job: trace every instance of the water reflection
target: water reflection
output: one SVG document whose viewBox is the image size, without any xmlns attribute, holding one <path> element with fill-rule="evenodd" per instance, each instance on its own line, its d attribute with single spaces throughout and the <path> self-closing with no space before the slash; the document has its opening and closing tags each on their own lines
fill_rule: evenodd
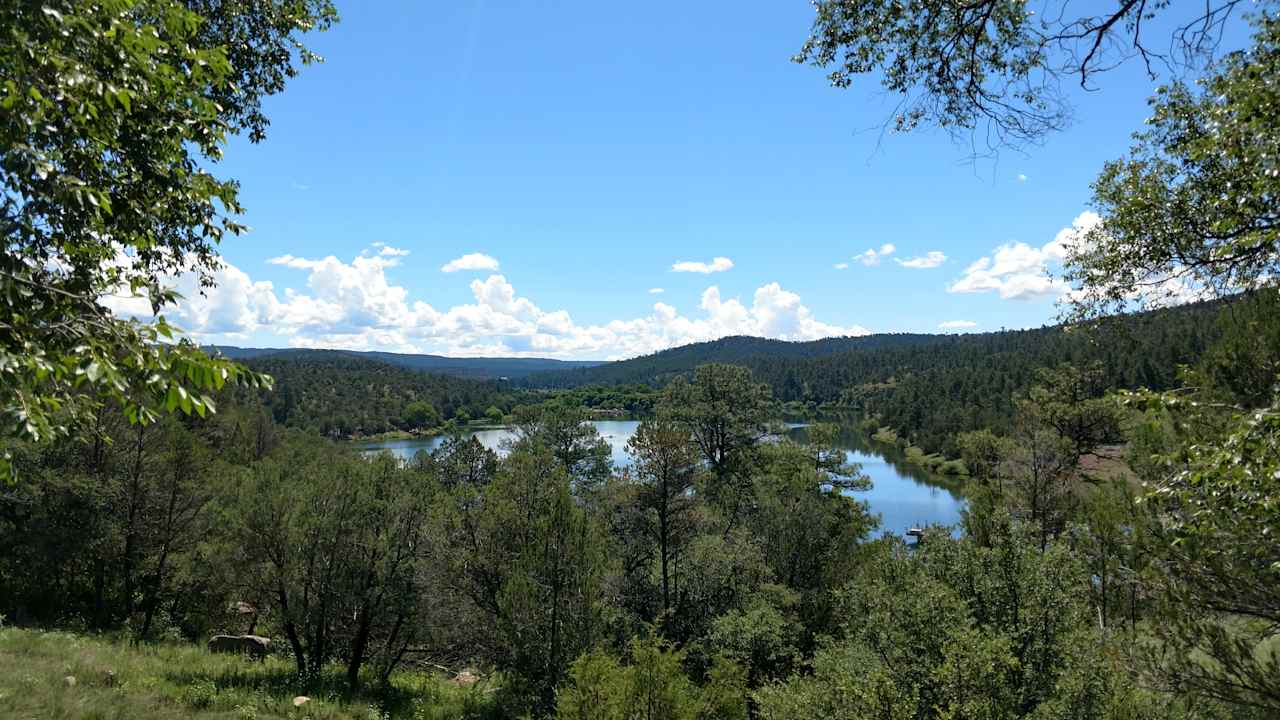
<svg viewBox="0 0 1280 720">
<path fill-rule="evenodd" d="M 872 482 L 872 489 L 853 493 L 857 498 L 868 503 L 872 512 L 880 515 L 882 530 L 902 534 L 910 527 L 937 523 L 956 525 L 965 501 L 958 492 L 943 485 L 944 481 L 923 468 L 905 462 L 905 457 L 899 448 L 875 441 L 853 426 L 842 426 L 837 444 L 846 451 L 847 462 L 858 464 Z M 609 444 L 614 465 L 623 468 L 632 463 L 625 446 L 639 423 L 631 420 L 602 420 L 592 422 L 603 439 Z M 443 443 L 443 437 L 389 440 L 362 444 L 362 449 L 371 452 L 387 451 L 407 461 L 419 450 L 433 451 Z M 478 429 L 470 432 L 482 445 L 501 454 L 515 434 L 508 427 Z M 804 441 L 806 431 L 803 425 L 792 423 L 789 429 L 790 436 Z"/>
<path fill-rule="evenodd" d="M 846 451 L 847 462 L 859 464 L 862 472 L 872 479 L 872 488 L 865 493 L 858 493 L 859 497 L 868 501 L 873 512 L 881 514 L 881 529 L 902 535 L 909 527 L 921 527 L 931 524 L 958 525 L 964 504 L 963 498 L 954 485 L 948 488 L 948 479 L 940 477 L 917 465 L 906 462 L 905 453 L 897 446 L 876 441 L 854 427 L 842 426 L 838 442 Z"/>
</svg>

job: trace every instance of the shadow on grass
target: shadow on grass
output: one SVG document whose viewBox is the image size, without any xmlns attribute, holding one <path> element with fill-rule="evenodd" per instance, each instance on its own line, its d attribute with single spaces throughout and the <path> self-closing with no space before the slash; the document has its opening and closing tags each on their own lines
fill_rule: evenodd
<svg viewBox="0 0 1280 720">
<path fill-rule="evenodd" d="M 246 659 L 243 667 L 231 667 L 218 670 L 177 670 L 165 674 L 165 679 L 179 686 L 188 686 L 212 682 L 218 689 L 238 689 L 286 699 L 301 695 L 331 703 L 344 705 L 359 704 L 374 705 L 394 718 L 411 714 L 417 695 L 397 687 L 383 687 L 374 680 L 366 680 L 355 691 L 349 687 L 344 671 L 337 667 L 317 673 L 303 675 L 290 668 L 254 663 Z"/>
</svg>

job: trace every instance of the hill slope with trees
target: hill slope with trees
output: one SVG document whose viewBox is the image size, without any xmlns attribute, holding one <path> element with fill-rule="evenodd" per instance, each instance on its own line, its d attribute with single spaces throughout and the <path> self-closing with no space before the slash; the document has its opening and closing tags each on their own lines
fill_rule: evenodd
<svg viewBox="0 0 1280 720">
<path fill-rule="evenodd" d="M 859 337 L 834 337 L 802 342 L 792 342 L 752 336 L 730 336 L 711 341 L 685 345 L 634 358 L 587 367 L 532 374 L 523 383 L 527 385 L 548 388 L 566 388 L 593 385 L 638 384 L 662 385 L 674 377 L 687 374 L 700 365 L 714 363 L 752 365 L 760 359 L 767 357 L 785 361 L 802 361 L 847 352 L 899 347 L 912 347 L 936 341 L 941 336 L 925 334 L 879 334 Z"/>
<path fill-rule="evenodd" d="M 248 367 L 275 378 L 275 390 L 261 393 L 261 402 L 278 424 L 311 430 L 330 437 L 377 434 L 395 430 L 415 430 L 432 428 L 450 419 L 463 421 L 482 417 L 493 404 L 509 409 L 502 383 L 454 377 L 443 374 L 427 373 L 342 352 L 309 351 L 264 356 L 244 361 Z"/>
<path fill-rule="evenodd" d="M 1245 319 L 1267 312 L 1254 301 L 1237 299 L 1190 305 L 1117 317 L 1090 329 L 1055 326 L 1036 329 L 960 335 L 877 335 L 858 338 L 837 338 L 805 343 L 736 337 L 681 347 L 638 358 L 585 369 L 530 376 L 527 384 L 561 388 L 587 384 L 642 383 L 659 386 L 692 372 L 699 364 L 725 362 L 749 367 L 757 379 L 770 385 L 777 400 L 835 405 L 864 413 L 902 431 L 912 443 L 933 451 L 954 452 L 953 435 L 982 427 L 1006 432 L 1012 423 L 1014 398 L 1033 384 L 1039 371 L 1063 364 L 1098 367 L 1098 381 L 1104 389 L 1168 389 L 1177 383 L 1179 366 L 1194 364 Z"/>
<path fill-rule="evenodd" d="M 468 378 L 485 379 L 518 379 L 532 374 L 591 367 L 602 364 L 598 361 L 571 361 L 543 358 L 450 357 L 426 354 L 411 354 L 376 351 L 324 350 L 294 348 L 246 348 L 222 345 L 205 348 L 234 360 L 248 360 L 267 357 L 283 357 L 303 359 L 314 354 L 325 356 L 336 354 L 379 361 L 414 370 Z"/>
</svg>

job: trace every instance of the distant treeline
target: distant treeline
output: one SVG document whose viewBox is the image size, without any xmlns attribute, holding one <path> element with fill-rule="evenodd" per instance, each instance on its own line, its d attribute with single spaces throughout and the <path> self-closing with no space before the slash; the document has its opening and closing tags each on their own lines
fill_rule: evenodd
<svg viewBox="0 0 1280 720">
<path fill-rule="evenodd" d="M 601 361 L 562 360 L 543 358 L 505 357 L 451 357 L 436 355 L 374 351 L 328 350 L 301 348 L 247 348 L 225 345 L 211 345 L 204 348 L 210 352 L 216 352 L 232 359 L 243 361 L 267 357 L 285 358 L 303 360 L 321 358 L 325 356 L 340 355 L 355 359 L 378 361 L 417 371 L 483 380 L 510 380 L 522 378 L 532 373 L 547 372 L 598 365 Z"/>
<path fill-rule="evenodd" d="M 796 343 L 738 336 L 677 348 L 634 359 L 570 371 L 536 375 L 522 381 L 479 380 L 422 371 L 351 353 L 314 351 L 257 356 L 245 361 L 251 368 L 275 377 L 275 389 L 260 396 L 275 422 L 337 438 L 422 429 L 481 419 L 500 422 L 519 406 L 536 405 L 554 396 L 578 406 L 642 417 L 650 412 L 657 389 L 707 363 L 743 365 L 770 387 L 776 400 L 850 412 L 895 429 L 903 440 L 931 452 L 957 455 L 956 436 L 980 428 L 1006 435 L 1013 422 L 1015 401 L 1035 383 L 1041 370 L 1066 364 L 1094 368 L 1102 389 L 1169 389 L 1180 385 L 1180 368 L 1193 365 L 1207 372 L 1256 367 L 1255 375 L 1217 379 L 1246 395 L 1252 386 L 1261 398 L 1270 386 L 1263 364 L 1248 362 L 1250 345 L 1276 346 L 1275 301 L 1268 297 L 1202 303 L 1114 318 L 1097 325 L 958 335 L 897 334 Z"/>
<path fill-rule="evenodd" d="M 467 420 L 483 417 L 490 407 L 497 407 L 501 413 L 510 409 L 510 396 L 499 381 L 476 380 L 423 372 L 343 353 L 320 353 L 268 355 L 245 361 L 251 369 L 271 375 L 275 381 L 274 390 L 262 393 L 262 402 L 275 421 L 282 425 L 315 431 L 326 436 L 346 436 L 428 428 L 450 419 Z"/>
<path fill-rule="evenodd" d="M 553 395 L 588 410 L 605 410 L 632 416 L 645 416 L 651 408 L 656 391 L 646 386 L 601 386 L 554 392 L 514 388 L 505 381 L 473 379 L 413 369 L 372 358 L 365 354 L 312 351 L 301 353 L 266 354 L 242 361 L 252 369 L 273 376 L 274 389 L 258 393 L 260 401 L 277 424 L 316 432 L 329 437 L 349 437 L 399 431 L 429 430 L 451 422 L 457 424 L 483 419 L 492 422 L 502 422 L 518 406 L 539 404 Z"/>
<path fill-rule="evenodd" d="M 956 453 L 955 434 L 983 428 L 1006 432 L 1013 421 L 1014 400 L 1034 383 L 1039 370 L 1064 364 L 1100 366 L 1102 383 L 1109 389 L 1146 388 L 1162 390 L 1177 386 L 1180 366 L 1199 363 L 1236 328 L 1246 328 L 1251 318 L 1265 318 L 1272 309 L 1272 301 L 1239 298 L 1118 317 L 1092 327 L 1055 326 L 1037 329 L 961 335 L 880 335 L 796 343 L 737 337 L 682 347 L 631 360 L 589 368 L 530 376 L 528 384 L 540 387 L 563 388 L 616 383 L 642 383 L 659 386 L 708 362 L 726 362 L 745 366 L 773 389 L 775 399 L 837 406 L 861 413 L 897 430 L 912 443 L 930 451 Z"/>
</svg>

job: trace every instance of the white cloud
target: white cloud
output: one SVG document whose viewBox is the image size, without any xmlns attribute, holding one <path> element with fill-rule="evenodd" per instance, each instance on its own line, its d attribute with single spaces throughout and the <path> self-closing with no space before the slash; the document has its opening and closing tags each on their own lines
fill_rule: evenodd
<svg viewBox="0 0 1280 720">
<path fill-rule="evenodd" d="M 441 267 L 441 272 L 450 273 L 461 271 L 496 271 L 499 267 L 499 262 L 491 256 L 481 253 L 470 253 L 452 260 Z"/>
<path fill-rule="evenodd" d="M 1020 183 L 1025 183 L 1028 179 L 1026 175 L 1021 173 L 1016 176 L 1017 181 Z"/>
<path fill-rule="evenodd" d="M 653 295 L 662 294 L 665 292 L 665 289 L 660 287 L 649 288 L 648 293 Z"/>
<path fill-rule="evenodd" d="M 850 265 L 846 262 L 841 262 L 833 265 L 834 269 L 841 270 L 847 269 Z"/>
<path fill-rule="evenodd" d="M 1085 211 L 1075 218 L 1071 226 L 1060 230 L 1050 242 L 1039 248 L 1019 242 L 1009 243 L 998 247 L 991 256 L 982 257 L 967 267 L 962 276 L 948 287 L 948 292 L 959 293 L 997 292 L 1001 298 L 1028 300 L 1045 297 L 1058 297 L 1070 291 L 1070 286 L 1063 279 L 1051 276 L 1051 268 L 1059 268 L 1073 245 L 1083 241 L 1087 232 L 1098 225 L 1100 218 L 1096 213 Z"/>
<path fill-rule="evenodd" d="M 180 302 L 163 310 L 164 314 L 171 323 L 196 335 L 220 335 L 238 339 L 269 325 L 280 308 L 271 282 L 263 281 L 253 282 L 245 272 L 224 262 L 212 275 L 213 287 L 199 288 L 193 274 L 186 273 L 176 278 L 166 278 L 167 284 L 184 296 Z M 120 293 L 103 299 L 104 304 L 120 316 L 149 317 L 151 313 L 150 301 L 145 297 L 129 295 L 125 288 Z"/>
<path fill-rule="evenodd" d="M 972 321 L 962 320 L 953 320 L 940 323 L 938 326 L 940 329 L 949 330 L 969 329 L 977 327 L 977 323 Z"/>
<path fill-rule="evenodd" d="M 386 257 L 401 257 L 410 255 L 410 251 L 385 245 L 380 245 L 379 255 Z"/>
<path fill-rule="evenodd" d="M 288 266 L 297 269 L 302 269 L 306 267 L 307 260 L 296 258 L 290 254 L 279 256 L 267 260 L 268 264 Z"/>
<path fill-rule="evenodd" d="M 707 274 L 726 271 L 734 267 L 733 261 L 726 257 L 715 257 L 710 263 L 691 261 L 682 261 L 674 263 L 672 267 L 672 271 L 677 272 L 683 272 Z"/>
<path fill-rule="evenodd" d="M 634 356 L 678 345 L 741 334 L 805 341 L 829 336 L 866 334 L 868 330 L 856 325 L 843 326 L 817 320 L 798 295 L 771 282 L 756 289 L 749 305 L 734 297 L 723 297 L 716 285 L 704 290 L 697 312 L 684 316 L 673 306 L 657 301 L 647 315 L 590 325 L 578 324 L 566 309 L 546 310 L 519 294 L 502 274 L 470 281 L 471 300 L 442 310 L 410 297 L 407 290 L 388 279 L 387 272 L 399 266 L 399 258 L 361 255 L 346 263 L 332 256 L 316 259 L 284 255 L 268 262 L 305 273 L 305 285 L 280 291 L 269 282 L 255 282 L 239 268 L 225 264 L 215 275 L 218 285 L 202 295 L 194 291 L 194 280 L 185 275 L 174 282 L 187 297 L 165 313 L 180 327 L 204 343 L 231 338 L 252 341 L 267 332 L 291 346 L 426 352 L 463 356 L 486 355 L 617 358 Z M 119 299 L 112 306 L 123 314 L 146 316 L 151 313 L 145 301 Z"/>
<path fill-rule="evenodd" d="M 879 265 L 882 259 L 893 254 L 896 250 L 895 244 L 887 243 L 882 245 L 879 249 L 869 249 L 853 258 L 866 266 L 875 266 Z"/>
<path fill-rule="evenodd" d="M 926 255 L 913 257 L 906 260 L 896 259 L 897 263 L 904 267 L 919 269 L 923 269 L 936 268 L 945 262 L 947 257 L 943 252 L 934 250 L 926 253 Z"/>
</svg>

